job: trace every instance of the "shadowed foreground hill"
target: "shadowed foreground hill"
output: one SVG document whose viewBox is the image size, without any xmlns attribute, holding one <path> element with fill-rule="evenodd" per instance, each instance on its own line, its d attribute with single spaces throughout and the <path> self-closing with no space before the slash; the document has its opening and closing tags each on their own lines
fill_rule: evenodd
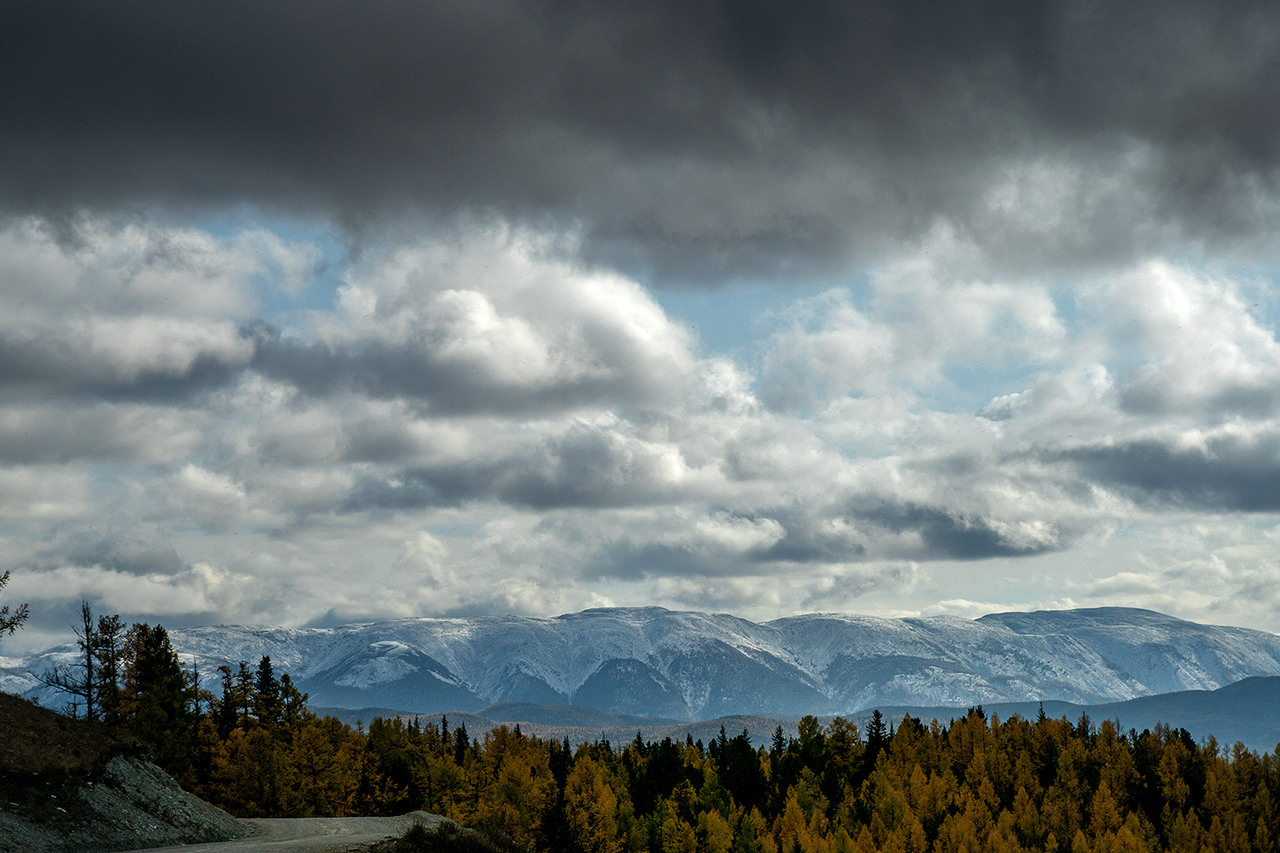
<svg viewBox="0 0 1280 853">
<path fill-rule="evenodd" d="M 245 831 L 233 817 L 181 790 L 176 783 L 145 758 L 145 748 L 137 741 L 101 724 L 66 717 L 13 695 L 0 693 L 0 851 L 19 853 L 77 853 L 225 840 L 241 836 Z"/>
</svg>

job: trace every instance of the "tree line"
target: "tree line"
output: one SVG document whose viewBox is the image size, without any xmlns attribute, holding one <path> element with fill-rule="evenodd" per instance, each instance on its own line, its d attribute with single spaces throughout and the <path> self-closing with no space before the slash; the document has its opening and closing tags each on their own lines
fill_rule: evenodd
<svg viewBox="0 0 1280 853">
<path fill-rule="evenodd" d="M 288 675 L 277 675 L 268 656 L 254 666 L 222 667 L 207 685 L 192 671 L 183 671 L 162 627 L 135 625 L 125 632 L 111 617 L 91 623 L 86 609 L 78 684 L 80 709 L 135 732 L 153 745 L 158 763 L 189 790 L 239 816 L 326 816 L 396 814 L 422 808 L 506 835 L 527 849 L 560 853 L 954 853 L 1217 851 L 1272 853 L 1280 836 L 1280 810 L 1271 791 L 1280 790 L 1280 762 L 1237 745 L 1225 751 L 1212 738 L 1198 744 L 1186 730 L 1120 731 L 1112 721 L 988 717 L 979 707 L 947 723 L 905 717 L 891 725 L 877 711 L 864 728 L 839 717 L 825 725 L 807 716 L 793 738 L 778 728 L 769 744 L 753 744 L 747 733 L 701 741 L 583 742 L 538 738 L 504 726 L 475 738 L 446 719 L 374 719 L 366 729 L 314 715 Z M 112 670 L 112 647 L 122 650 Z"/>
</svg>

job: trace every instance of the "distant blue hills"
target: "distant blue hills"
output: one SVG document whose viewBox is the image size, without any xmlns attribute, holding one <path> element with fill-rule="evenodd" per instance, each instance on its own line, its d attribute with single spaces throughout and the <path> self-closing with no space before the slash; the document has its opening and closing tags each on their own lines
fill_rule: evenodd
<svg viewBox="0 0 1280 853">
<path fill-rule="evenodd" d="M 1212 736 L 1228 752 L 1237 741 L 1253 751 L 1276 754 L 1280 733 L 1280 677 L 1251 677 L 1213 691 L 1182 691 L 1147 696 L 1121 702 L 1088 705 L 1052 700 L 1045 702 L 996 703 L 982 707 L 984 714 L 1006 720 L 1015 715 L 1034 721 L 1042 710 L 1050 718 L 1065 718 L 1076 724 L 1086 715 L 1095 729 L 1104 720 L 1116 721 L 1121 732 L 1150 730 L 1160 725 L 1187 730 L 1197 742 Z M 779 724 L 789 736 L 796 734 L 798 717 L 735 715 L 694 722 L 613 714 L 585 706 L 500 703 L 472 712 L 456 711 L 425 715 L 380 708 L 345 709 L 317 708 L 317 712 L 336 716 L 349 723 L 396 716 L 439 723 L 442 715 L 455 727 L 465 725 L 473 736 L 501 725 L 521 725 L 525 733 L 553 737 L 569 737 L 572 742 L 601 739 L 628 741 L 639 732 L 646 741 L 668 737 L 682 741 L 686 736 L 707 741 L 716 735 L 722 725 L 732 736 L 746 730 L 756 744 L 766 743 Z M 945 722 L 968 714 L 969 707 L 888 706 L 877 709 L 894 725 L 906 714 L 928 721 L 935 718 Z M 844 716 L 864 725 L 875 709 L 868 708 Z"/>
<path fill-rule="evenodd" d="M 1280 739 L 1280 677 L 1248 677 L 1213 691 L 1180 691 L 1140 697 L 1122 702 L 1088 705 L 1053 700 L 1042 702 L 1045 715 L 1052 718 L 1066 718 L 1074 722 L 1087 715 L 1095 728 L 1103 720 L 1117 720 L 1121 731 L 1150 729 L 1159 723 L 1174 729 L 1186 729 L 1198 742 L 1211 735 L 1228 750 L 1238 741 L 1254 751 L 1275 753 Z M 935 717 L 944 720 L 962 715 L 967 709 L 943 707 L 888 706 L 880 709 L 886 717 L 899 718 L 905 713 L 927 720 Z M 1034 721 L 1040 711 L 1041 702 L 993 703 L 983 707 L 984 712 L 1006 719 L 1015 714 Z"/>
</svg>

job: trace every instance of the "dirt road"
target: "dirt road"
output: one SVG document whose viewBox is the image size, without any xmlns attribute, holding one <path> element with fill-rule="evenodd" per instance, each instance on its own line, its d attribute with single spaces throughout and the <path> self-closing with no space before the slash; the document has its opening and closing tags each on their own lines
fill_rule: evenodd
<svg viewBox="0 0 1280 853">
<path fill-rule="evenodd" d="M 415 820 L 432 826 L 446 818 L 424 812 L 416 812 L 396 817 L 306 818 L 286 819 L 246 819 L 241 822 L 253 828 L 253 834 L 245 838 L 231 841 L 149 849 L 146 853 L 342 853 L 356 845 L 380 840 L 403 833 Z"/>
</svg>

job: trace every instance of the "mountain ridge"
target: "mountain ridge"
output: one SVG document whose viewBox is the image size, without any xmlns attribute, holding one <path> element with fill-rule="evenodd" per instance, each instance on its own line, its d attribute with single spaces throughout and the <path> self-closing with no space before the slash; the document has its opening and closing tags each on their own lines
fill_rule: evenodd
<svg viewBox="0 0 1280 853">
<path fill-rule="evenodd" d="M 739 714 L 840 714 L 874 706 L 958 706 L 1044 700 L 1093 705 L 1182 690 L 1213 690 L 1250 676 L 1280 676 L 1280 637 L 1263 631 L 1193 623 L 1145 609 L 1111 608 L 999 613 L 971 620 L 954 617 L 890 618 L 841 613 L 807 614 L 758 623 L 729 614 L 645 608 L 595 608 L 554 617 L 413 618 L 321 628 L 210 626 L 169 631 L 177 650 L 204 673 L 270 654 L 277 670 L 290 672 L 315 705 L 343 707 L 390 707 L 418 713 L 473 711 L 501 702 L 592 706 L 608 713 L 687 720 Z M 0 668 L 0 686 L 39 696 L 39 687 L 27 673 L 67 660 L 74 647 L 59 647 Z"/>
</svg>

